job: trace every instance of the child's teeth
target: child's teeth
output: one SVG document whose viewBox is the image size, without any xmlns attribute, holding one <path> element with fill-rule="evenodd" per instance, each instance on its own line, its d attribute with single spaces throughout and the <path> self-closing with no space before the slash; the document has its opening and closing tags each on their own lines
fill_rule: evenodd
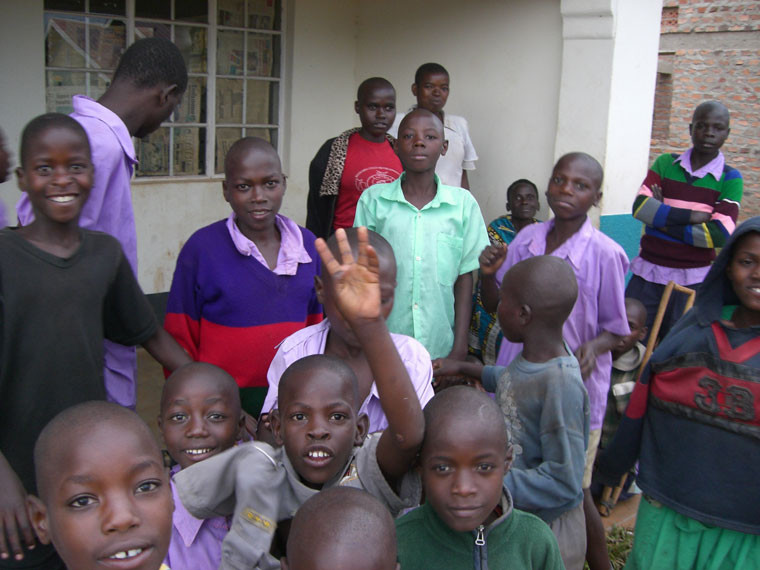
<svg viewBox="0 0 760 570">
<path fill-rule="evenodd" d="M 309 456 L 315 458 L 324 458 L 329 457 L 327 453 L 323 451 L 314 451 L 309 453 Z"/>
<path fill-rule="evenodd" d="M 124 559 L 133 557 L 139 555 L 142 551 L 141 547 L 136 549 L 131 549 L 126 551 L 119 552 L 109 557 L 111 558 L 120 559 Z"/>
<path fill-rule="evenodd" d="M 191 449 L 193 450 L 188 450 L 185 452 L 191 455 L 198 455 L 210 452 L 212 450 L 210 449 Z"/>
<path fill-rule="evenodd" d="M 53 201 L 60 203 L 66 203 L 74 200 L 75 196 L 57 196 L 49 198 Z"/>
</svg>

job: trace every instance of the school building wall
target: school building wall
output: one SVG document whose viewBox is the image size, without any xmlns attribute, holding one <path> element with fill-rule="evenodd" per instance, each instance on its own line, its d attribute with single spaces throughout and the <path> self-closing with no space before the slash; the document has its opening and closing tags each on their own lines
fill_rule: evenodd
<svg viewBox="0 0 760 570">
<path fill-rule="evenodd" d="M 723 148 L 728 163 L 741 171 L 744 179 L 744 197 L 740 211 L 741 220 L 760 214 L 760 74 L 760 3 L 755 0 L 666 0 L 663 5 L 654 122 L 652 133 L 650 161 L 663 152 L 685 151 L 691 144 L 688 127 L 695 106 L 705 100 L 718 99 L 728 107 L 731 113 L 731 132 Z"/>
<path fill-rule="evenodd" d="M 309 161 L 325 139 L 359 123 L 353 108 L 357 84 L 370 75 L 385 75 L 397 88 L 399 109 L 404 110 L 414 102 L 410 89 L 416 67 L 426 61 L 439 61 L 449 69 L 453 83 L 446 111 L 466 116 L 480 160 L 469 180 L 487 221 L 503 212 L 505 190 L 510 181 L 523 176 L 534 180 L 543 194 L 554 161 L 567 150 L 586 150 L 602 161 L 606 174 L 600 224 L 603 229 L 633 251 L 638 241 L 638 229 L 627 212 L 647 164 L 655 82 L 661 0 L 430 0 L 286 0 L 286 37 L 284 53 L 285 118 L 282 131 L 282 159 L 289 181 L 282 212 L 300 222 L 304 222 Z M 133 201 L 138 229 L 139 280 L 147 293 L 168 291 L 179 248 L 194 230 L 226 215 L 229 210 L 222 198 L 219 179 L 187 182 L 133 181 Z M 0 21 L 0 90 L 3 99 L 0 122 L 14 150 L 22 127 L 31 117 L 44 111 L 44 50 L 42 0 L 5 0 L 7 16 Z M 0 185 L 0 198 L 11 216 L 18 193 L 14 181 Z M 549 215 L 544 202 L 540 217 Z"/>
</svg>

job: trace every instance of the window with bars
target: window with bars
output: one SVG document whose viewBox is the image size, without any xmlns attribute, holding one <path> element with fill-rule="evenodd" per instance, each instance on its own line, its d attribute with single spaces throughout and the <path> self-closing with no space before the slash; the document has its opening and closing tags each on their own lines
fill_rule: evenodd
<svg viewBox="0 0 760 570">
<path fill-rule="evenodd" d="M 282 0 L 44 0 L 46 87 L 47 111 L 70 113 L 72 95 L 83 94 L 96 99 L 107 89 L 120 56 L 129 44 L 140 38 L 158 36 L 172 40 L 180 48 L 188 68 L 189 82 L 181 104 L 170 119 L 155 132 L 137 143 L 139 162 L 136 174 L 139 178 L 164 177 L 212 176 L 223 172 L 223 158 L 232 143 L 243 136 L 261 136 L 278 147 L 281 120 Z"/>
</svg>

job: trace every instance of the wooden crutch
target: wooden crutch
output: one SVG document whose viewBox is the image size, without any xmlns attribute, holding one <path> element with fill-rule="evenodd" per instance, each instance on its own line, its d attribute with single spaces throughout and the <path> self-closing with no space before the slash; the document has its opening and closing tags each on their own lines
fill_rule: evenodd
<svg viewBox="0 0 760 570">
<path fill-rule="evenodd" d="M 692 308 L 695 300 L 696 290 L 681 286 L 672 281 L 669 281 L 662 295 L 643 358 L 636 377 L 636 382 L 638 382 L 648 361 L 651 356 L 657 342 L 657 339 L 671 295 L 674 290 L 681 293 L 689 295 L 684 310 L 684 314 Z M 622 477 L 618 485 L 614 488 L 607 486 L 604 487 L 598 508 L 600 515 L 607 518 L 618 501 L 624 487 L 628 475 L 626 472 Z"/>
</svg>

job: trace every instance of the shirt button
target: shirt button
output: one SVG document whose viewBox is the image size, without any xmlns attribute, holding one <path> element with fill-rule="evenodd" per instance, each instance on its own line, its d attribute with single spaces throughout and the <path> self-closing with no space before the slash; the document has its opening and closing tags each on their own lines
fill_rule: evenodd
<svg viewBox="0 0 760 570">
<path fill-rule="evenodd" d="M 420 218 L 421 217 L 421 213 L 418 213 L 417 216 L 417 218 Z"/>
<path fill-rule="evenodd" d="M 421 256 L 417 256 L 415 257 L 416 261 L 421 261 Z"/>
<path fill-rule="evenodd" d="M 413 307 L 416 311 L 419 308 L 417 303 L 415 303 Z"/>
</svg>

